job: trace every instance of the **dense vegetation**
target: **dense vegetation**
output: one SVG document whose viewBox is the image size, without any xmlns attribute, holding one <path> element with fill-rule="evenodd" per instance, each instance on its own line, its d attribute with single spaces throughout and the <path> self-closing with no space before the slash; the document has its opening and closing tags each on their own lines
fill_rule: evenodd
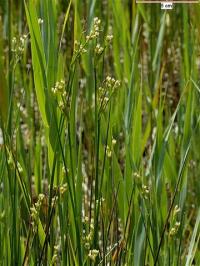
<svg viewBox="0 0 200 266">
<path fill-rule="evenodd" d="M 200 209 L 200 184 L 199 180 L 200 166 L 200 81 L 199 77 L 200 65 L 200 4 L 177 4 L 172 11 L 160 11 L 160 4 L 138 4 L 130 0 L 25 0 L 0 0 L 0 265 L 136 265 L 200 265 Z"/>
</svg>

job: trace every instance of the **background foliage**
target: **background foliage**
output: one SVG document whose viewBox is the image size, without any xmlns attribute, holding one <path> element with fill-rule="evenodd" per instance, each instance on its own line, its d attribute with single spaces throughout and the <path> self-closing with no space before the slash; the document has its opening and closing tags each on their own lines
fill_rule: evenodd
<svg viewBox="0 0 200 266">
<path fill-rule="evenodd" d="M 200 265 L 199 229 L 200 217 L 199 206 L 200 202 L 199 163 L 200 157 L 199 122 L 200 114 L 199 81 L 200 59 L 199 43 L 200 29 L 199 23 L 200 9 L 199 4 L 177 4 L 172 11 L 160 11 L 160 4 L 138 4 L 130 0 L 107 0 L 103 1 L 89 0 L 56 1 L 52 0 L 6 1 L 0 0 L 0 7 L 0 265 Z"/>
</svg>

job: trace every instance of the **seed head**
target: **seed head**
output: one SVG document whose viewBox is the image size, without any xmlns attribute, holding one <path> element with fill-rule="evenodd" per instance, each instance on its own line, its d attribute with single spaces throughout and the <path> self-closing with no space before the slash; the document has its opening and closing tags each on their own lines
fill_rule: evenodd
<svg viewBox="0 0 200 266">
<path fill-rule="evenodd" d="M 107 35 L 106 37 L 106 41 L 109 43 L 111 43 L 113 39 L 113 35 Z"/>
<path fill-rule="evenodd" d="M 100 54 L 103 52 L 103 47 L 100 46 L 100 44 L 97 44 L 95 48 L 95 53 L 99 55 Z"/>
<path fill-rule="evenodd" d="M 97 256 L 98 256 L 99 252 L 99 250 L 93 249 L 94 250 L 90 250 L 88 256 L 92 261 L 95 261 Z"/>
<path fill-rule="evenodd" d="M 43 24 L 44 21 L 42 20 L 44 19 L 38 18 L 38 23 L 39 25 Z"/>
</svg>

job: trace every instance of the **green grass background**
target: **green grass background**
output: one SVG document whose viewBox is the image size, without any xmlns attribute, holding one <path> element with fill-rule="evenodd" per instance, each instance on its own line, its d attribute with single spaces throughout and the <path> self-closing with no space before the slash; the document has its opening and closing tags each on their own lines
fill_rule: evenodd
<svg viewBox="0 0 200 266">
<path fill-rule="evenodd" d="M 199 244 L 200 230 L 200 184 L 199 180 L 200 164 L 200 129 L 199 125 L 200 113 L 200 22 L 200 4 L 177 4 L 172 11 L 162 11 L 159 4 L 138 4 L 130 0 L 69 0 L 49 0 L 9 1 L 0 0 L 0 208 L 0 265 L 136 265 L 200 265 L 200 248 Z M 99 36 L 88 42 L 85 37 L 93 30 L 95 16 L 100 19 Z M 120 81 L 120 86 L 116 89 L 105 85 L 108 76 Z M 65 82 L 61 93 L 53 94 L 52 89 L 61 79 Z M 104 49 L 100 54 L 95 53 L 95 47 L 99 44 Z M 106 41 L 106 35 L 113 35 L 113 40 L 109 45 Z M 81 52 L 77 45 L 77 41 L 84 46 L 85 53 Z M 13 40 L 15 36 L 17 49 L 13 50 Z M 25 34 L 27 36 L 24 42 L 19 39 Z M 103 95 L 99 91 L 100 86 L 104 88 Z M 96 251 L 96 257 L 90 255 Z"/>
</svg>

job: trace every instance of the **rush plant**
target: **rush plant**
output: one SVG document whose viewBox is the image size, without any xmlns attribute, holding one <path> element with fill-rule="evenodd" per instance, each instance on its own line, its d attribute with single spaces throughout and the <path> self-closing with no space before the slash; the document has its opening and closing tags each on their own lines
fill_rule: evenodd
<svg viewBox="0 0 200 266">
<path fill-rule="evenodd" d="M 137 4 L 133 1 L 57 0 L 0 1 L 0 265 L 61 265 L 65 266 L 114 265 L 138 266 L 143 265 L 200 265 L 200 184 L 199 180 L 200 162 L 200 83 L 199 79 L 200 29 L 199 23 L 200 9 L 199 4 L 183 5 L 176 5 L 172 11 L 162 11 L 159 4 Z"/>
</svg>

